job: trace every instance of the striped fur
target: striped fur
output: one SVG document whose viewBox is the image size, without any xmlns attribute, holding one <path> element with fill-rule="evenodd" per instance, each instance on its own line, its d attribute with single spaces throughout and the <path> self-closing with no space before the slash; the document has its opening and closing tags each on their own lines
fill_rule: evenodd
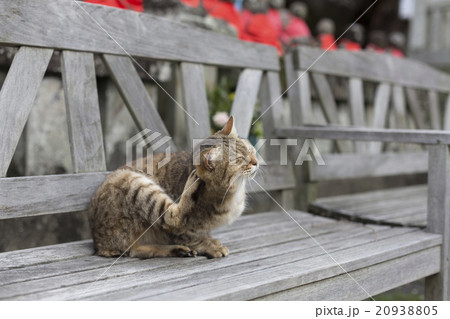
<svg viewBox="0 0 450 319">
<path fill-rule="evenodd" d="M 204 255 L 211 258 L 227 256 L 229 250 L 218 241 L 210 237 L 210 230 L 231 223 L 241 215 L 245 207 L 245 180 L 254 175 L 258 167 L 255 151 L 248 141 L 237 137 L 232 118 L 223 129 L 199 144 L 198 148 L 192 152 L 172 153 L 170 162 L 161 168 L 157 165 L 163 158 L 165 154 L 155 154 L 141 162 L 130 163 L 110 174 L 94 195 L 89 208 L 89 218 L 97 254 L 103 256 L 116 256 L 124 254 L 133 257 L 143 258 L 173 256 L 187 256 Z M 152 165 L 153 170 L 148 170 L 147 164 Z"/>
</svg>

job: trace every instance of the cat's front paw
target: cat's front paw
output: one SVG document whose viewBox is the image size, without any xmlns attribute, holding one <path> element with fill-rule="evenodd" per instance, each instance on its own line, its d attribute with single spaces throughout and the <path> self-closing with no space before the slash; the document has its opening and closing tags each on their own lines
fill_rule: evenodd
<svg viewBox="0 0 450 319">
<path fill-rule="evenodd" d="M 181 245 L 174 248 L 173 248 L 171 252 L 173 256 L 180 257 L 195 257 L 197 256 L 197 252 L 194 250 L 193 250 L 186 246 L 181 246 Z"/>
<path fill-rule="evenodd" d="M 229 249 L 225 246 L 214 246 L 210 247 L 203 252 L 202 255 L 206 256 L 209 259 L 214 258 L 218 258 L 225 257 L 229 255 Z"/>
<path fill-rule="evenodd" d="M 197 175 L 197 171 L 195 168 L 190 174 L 188 177 L 187 181 L 186 181 L 183 193 L 189 193 L 191 194 L 195 192 L 199 183 L 199 178 Z"/>
</svg>

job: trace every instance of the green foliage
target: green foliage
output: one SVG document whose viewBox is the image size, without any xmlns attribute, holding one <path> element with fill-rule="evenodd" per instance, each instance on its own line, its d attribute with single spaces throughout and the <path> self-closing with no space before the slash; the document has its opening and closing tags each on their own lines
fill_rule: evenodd
<svg viewBox="0 0 450 319">
<path fill-rule="evenodd" d="M 213 91 L 209 90 L 207 93 L 208 102 L 210 106 L 210 118 L 211 128 L 216 131 L 222 128 L 219 127 L 214 123 L 213 118 L 214 115 L 219 112 L 224 112 L 230 114 L 235 95 L 234 88 L 234 84 L 230 82 L 226 76 L 222 76 L 219 80 L 218 84 Z M 255 124 L 251 126 L 250 137 L 253 143 L 258 138 L 262 138 L 263 134 L 263 128 L 262 123 L 259 119 Z M 259 102 L 256 106 L 254 116 L 252 121 L 255 121 L 260 115 L 260 107 Z"/>
</svg>

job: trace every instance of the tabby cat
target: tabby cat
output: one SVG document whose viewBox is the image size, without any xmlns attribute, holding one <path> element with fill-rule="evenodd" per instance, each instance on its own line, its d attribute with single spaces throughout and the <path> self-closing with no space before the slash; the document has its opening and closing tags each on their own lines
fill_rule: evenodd
<svg viewBox="0 0 450 319">
<path fill-rule="evenodd" d="M 240 216 L 245 207 L 245 180 L 254 176 L 258 168 L 255 149 L 247 140 L 239 138 L 234 127 L 234 120 L 232 116 L 223 129 L 203 141 L 191 152 L 172 153 L 169 163 L 159 168 L 157 164 L 164 158 L 164 154 L 154 154 L 151 161 L 142 161 L 142 169 L 134 162 L 122 167 L 111 173 L 93 196 L 89 209 L 89 221 L 92 232 L 96 254 L 106 257 L 124 255 L 143 259 L 155 257 L 203 255 L 212 258 L 228 256 L 230 250 L 218 240 L 211 238 L 210 230 L 230 223 Z M 152 174 L 147 174 L 147 163 L 153 167 Z"/>
</svg>

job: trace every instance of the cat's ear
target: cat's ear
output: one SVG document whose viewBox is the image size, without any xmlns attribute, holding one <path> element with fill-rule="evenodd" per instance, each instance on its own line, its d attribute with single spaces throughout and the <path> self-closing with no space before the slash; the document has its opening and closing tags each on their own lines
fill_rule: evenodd
<svg viewBox="0 0 450 319">
<path fill-rule="evenodd" d="M 237 131 L 234 124 L 234 117 L 232 116 L 231 115 L 228 121 L 223 128 L 219 132 L 227 136 L 238 136 Z"/>
<path fill-rule="evenodd" d="M 219 152 L 217 148 L 213 148 L 203 153 L 201 156 L 203 166 L 209 171 L 212 171 L 214 168 L 214 160 L 216 157 L 218 152 Z"/>
</svg>

